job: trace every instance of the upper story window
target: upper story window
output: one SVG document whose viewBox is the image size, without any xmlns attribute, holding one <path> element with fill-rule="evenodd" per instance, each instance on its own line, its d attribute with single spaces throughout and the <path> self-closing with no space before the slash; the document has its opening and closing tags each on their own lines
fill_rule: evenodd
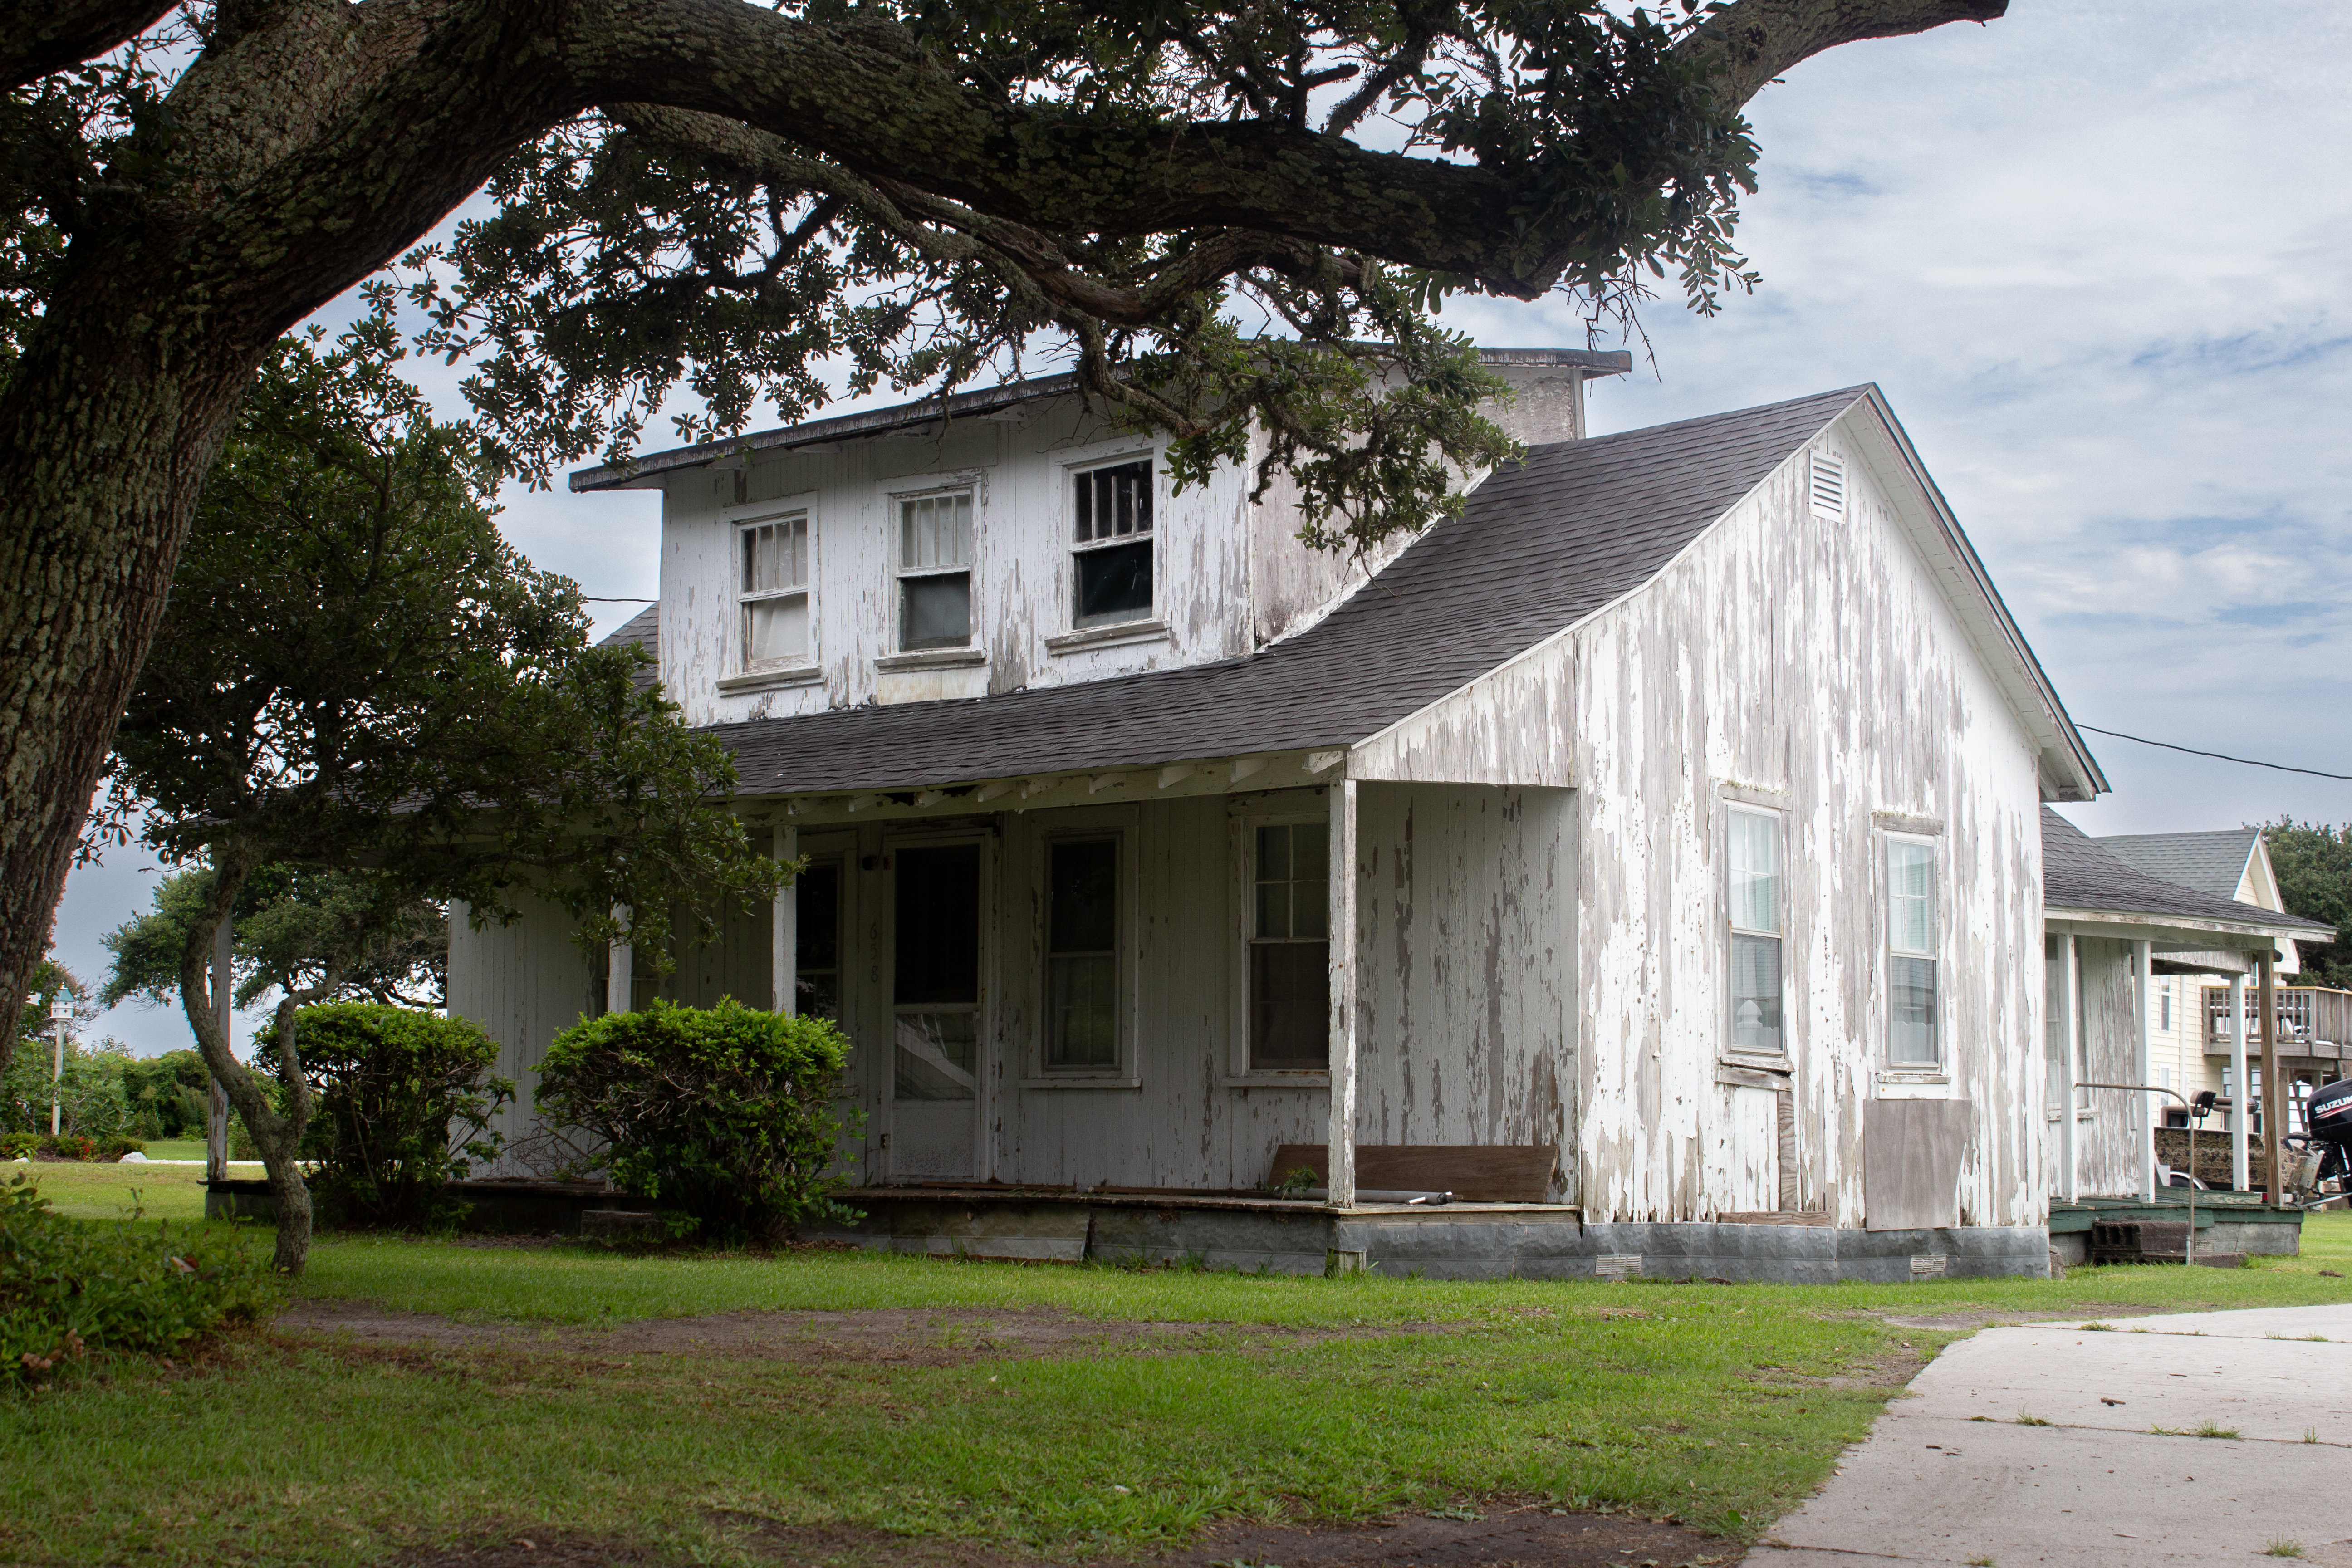
<svg viewBox="0 0 2352 1568">
<path fill-rule="evenodd" d="M 1933 843 L 1891 837 L 1886 843 L 1888 899 L 1889 1066 L 1927 1068 L 1941 1065 L 1938 1017 L 1938 927 L 1937 858 Z"/>
<path fill-rule="evenodd" d="M 1073 626 L 1081 628 L 1150 618 L 1153 608 L 1152 468 L 1147 458 L 1074 474 Z"/>
<path fill-rule="evenodd" d="M 1782 864 L 1781 817 L 1775 812 L 1735 808 L 1727 814 L 1731 976 L 1731 1048 L 1737 1052 L 1780 1057 L 1784 1052 L 1782 1016 Z"/>
<path fill-rule="evenodd" d="M 810 586 L 810 531 L 805 513 L 741 524 L 738 526 L 742 667 L 745 670 L 806 662 L 811 658 L 812 596 Z"/>
<path fill-rule="evenodd" d="M 967 647 L 972 639 L 971 585 L 973 495 L 969 489 L 900 500 L 898 563 L 898 648 L 908 651 Z"/>
</svg>

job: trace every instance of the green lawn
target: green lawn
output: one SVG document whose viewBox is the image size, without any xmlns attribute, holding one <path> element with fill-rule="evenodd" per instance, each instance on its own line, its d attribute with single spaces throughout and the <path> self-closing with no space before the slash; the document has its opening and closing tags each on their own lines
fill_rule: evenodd
<svg viewBox="0 0 2352 1568">
<path fill-rule="evenodd" d="M 1808 1494 L 1922 1359 L 1951 1336 L 1885 1324 L 1879 1314 L 1994 1313 L 2018 1320 L 2158 1305 L 2182 1310 L 2352 1300 L 2352 1216 L 2329 1215 L 2307 1227 L 2305 1256 L 2241 1270 L 2083 1269 L 2071 1279 L 1812 1288 L 1283 1279 L 949 1262 L 855 1255 L 620 1257 L 576 1247 L 512 1248 L 357 1237 L 323 1239 L 299 1292 L 485 1320 L 586 1325 L 749 1309 L 965 1308 L 967 1344 L 993 1313 L 1053 1307 L 1097 1320 L 1273 1325 L 1287 1332 L 1223 1331 L 1175 1352 L 818 1362 L 603 1353 L 572 1330 L 535 1349 L 415 1352 L 247 1336 L 192 1373 L 125 1366 L 102 1381 L 0 1407 L 0 1561 L 359 1564 L 432 1543 L 559 1534 L 637 1543 L 681 1562 L 740 1559 L 746 1521 L 858 1525 L 1074 1556 L 1181 1539 L 1214 1516 L 1355 1517 L 1517 1494 L 1684 1519 L 1745 1539 Z"/>
<path fill-rule="evenodd" d="M 201 1220 L 204 1210 L 204 1171 L 201 1166 L 123 1164 L 113 1163 L 43 1162 L 0 1164 L 0 1186 L 20 1175 L 36 1184 L 58 1212 L 83 1218 L 124 1219 L 138 1206 L 148 1219 Z M 260 1177 L 264 1167 L 257 1163 L 232 1166 L 232 1175 Z"/>
</svg>

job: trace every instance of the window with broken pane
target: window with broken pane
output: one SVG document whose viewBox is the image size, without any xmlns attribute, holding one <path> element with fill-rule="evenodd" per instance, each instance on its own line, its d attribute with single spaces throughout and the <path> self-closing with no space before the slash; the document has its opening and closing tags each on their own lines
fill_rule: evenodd
<svg viewBox="0 0 2352 1568">
<path fill-rule="evenodd" d="M 1142 458 L 1074 474 L 1073 626 L 1081 628 L 1150 618 L 1153 608 L 1153 557 L 1152 465 Z"/>
<path fill-rule="evenodd" d="M 1047 848 L 1047 1026 L 1045 1064 L 1049 1070 L 1116 1068 L 1119 1059 L 1118 963 L 1118 840 L 1114 837 L 1052 840 Z"/>
</svg>

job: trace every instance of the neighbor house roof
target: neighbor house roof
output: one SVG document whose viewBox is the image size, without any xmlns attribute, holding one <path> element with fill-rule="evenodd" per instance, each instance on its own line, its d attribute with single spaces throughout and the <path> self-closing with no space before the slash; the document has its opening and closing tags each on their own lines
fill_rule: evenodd
<svg viewBox="0 0 2352 1568">
<path fill-rule="evenodd" d="M 1048 773 L 1171 764 L 1276 751 L 1352 745 L 1406 718 L 1643 584 L 1787 459 L 1875 389 L 1859 387 L 1598 438 L 1531 447 L 1524 463 L 1495 472 L 1472 493 L 1461 516 L 1439 522 L 1318 624 L 1245 657 L 1211 664 L 971 699 L 844 709 L 715 727 L 735 755 L 742 795 L 920 788 Z M 2073 735 L 2051 695 L 2046 721 Z"/>
<path fill-rule="evenodd" d="M 2122 917 L 2149 925 L 2257 935 L 2301 937 L 2305 940 L 2333 941 L 2334 929 L 2322 923 L 2214 895 L 2196 888 L 2150 875 L 2119 858 L 2045 805 L 2041 813 L 2045 912 L 2060 916 L 2085 914 Z"/>
<path fill-rule="evenodd" d="M 2118 859 L 2146 874 L 2188 886 L 2216 898 L 2235 899 L 2261 832 L 2252 826 L 2211 831 L 2100 837 L 2094 842 Z"/>
<path fill-rule="evenodd" d="M 567 482 L 573 492 L 656 486 L 664 475 L 749 452 L 780 450 L 853 438 L 869 437 L 926 427 L 942 420 L 978 416 L 1024 404 L 1070 396 L 1079 390 L 1076 374 L 1063 374 L 820 419 L 775 429 L 638 456 L 630 464 L 604 466 L 572 472 Z M 1580 351 L 1554 348 L 1480 348 L 1481 363 L 1492 365 L 1555 366 L 1580 370 L 1588 377 L 1628 373 L 1632 367 L 1631 351 Z"/>
</svg>

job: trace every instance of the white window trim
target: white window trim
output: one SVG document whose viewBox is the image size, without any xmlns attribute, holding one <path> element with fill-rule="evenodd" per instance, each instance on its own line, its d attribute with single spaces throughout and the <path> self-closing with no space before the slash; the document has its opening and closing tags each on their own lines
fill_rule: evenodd
<svg viewBox="0 0 2352 1568">
<path fill-rule="evenodd" d="M 887 646 L 874 661 L 880 670 L 933 668 L 943 665 L 985 664 L 986 660 L 982 625 L 982 576 L 987 496 L 986 475 L 982 469 L 921 476 L 919 482 L 886 490 L 886 526 L 889 569 Z M 972 499 L 971 560 L 963 568 L 907 569 L 903 563 L 904 539 L 902 502 L 969 491 Z M 912 577 L 952 574 L 961 569 L 971 581 L 971 616 L 968 641 L 962 646 L 909 650 L 902 646 L 903 582 Z"/>
<path fill-rule="evenodd" d="M 751 689 L 768 686 L 799 684 L 822 679 L 822 661 L 819 626 L 822 530 L 819 520 L 819 492 L 812 490 L 763 500 L 733 503 L 718 508 L 717 516 L 726 531 L 726 586 L 730 609 L 721 668 L 726 672 L 715 684 L 719 691 Z M 743 637 L 743 605 L 748 602 L 740 589 L 742 530 L 747 526 L 784 520 L 796 515 L 805 517 L 809 542 L 807 652 L 801 660 L 749 664 Z"/>
<path fill-rule="evenodd" d="M 1166 468 L 1160 447 L 1126 445 L 1097 448 L 1093 454 L 1070 458 L 1061 464 L 1060 498 L 1057 503 L 1057 593 L 1061 606 L 1054 623 L 1061 631 L 1047 639 L 1048 652 L 1057 654 L 1126 642 L 1155 639 L 1168 635 L 1163 617 L 1160 568 L 1163 554 L 1158 548 L 1166 512 Z M 1073 538 L 1076 479 L 1084 474 L 1139 461 L 1151 465 L 1153 603 L 1149 611 L 1132 619 L 1079 627 L 1076 618 L 1076 557 L 1103 548 L 1136 542 L 1135 537 L 1076 543 Z"/>
<path fill-rule="evenodd" d="M 1717 879 L 1718 924 L 1724 979 L 1720 1018 L 1722 1063 L 1767 1070 L 1793 1071 L 1791 1010 L 1789 1004 L 1789 960 L 1792 946 L 1790 931 L 1788 810 L 1777 792 L 1724 788 L 1716 842 L 1722 872 Z M 1742 1051 L 1735 1044 L 1733 1012 L 1734 938 L 1738 935 L 1769 936 L 1780 942 L 1781 1046 L 1778 1052 Z M 1730 826 L 1737 815 L 1764 816 L 1776 822 L 1780 849 L 1780 931 L 1769 932 L 1734 925 Z"/>
<path fill-rule="evenodd" d="M 1255 839 L 1257 827 L 1303 823 L 1329 824 L 1328 807 L 1318 788 L 1313 800 L 1283 801 L 1266 798 L 1234 803 L 1229 813 L 1231 894 L 1234 915 L 1231 929 L 1232 954 L 1231 1038 L 1224 1085 L 1229 1088 L 1328 1089 L 1332 1078 L 1328 1068 L 1262 1069 L 1252 1067 L 1250 1047 L 1250 950 L 1255 938 Z"/>
<path fill-rule="evenodd" d="M 1878 885 L 1878 906 L 1879 1043 L 1875 1078 L 1882 1086 L 1940 1086 L 1952 1082 L 1948 988 L 1946 983 L 1951 972 L 1947 937 L 1948 875 L 1943 838 L 1939 833 L 1883 830 L 1873 837 Z M 1898 956 L 1927 956 L 1936 963 L 1935 1036 L 1938 1058 L 1935 1064 L 1895 1064 L 1892 1059 L 1893 1028 L 1893 960 Z M 1898 952 L 1894 947 L 1891 867 L 1892 846 L 1906 842 L 1929 848 L 1933 857 L 1933 894 L 1936 952 L 1925 954 Z"/>
<path fill-rule="evenodd" d="M 1139 872 L 1139 809 L 1131 805 L 1075 808 L 1043 813 L 1031 844 L 1030 873 L 1036 896 L 1031 968 L 1037 1018 L 1025 1053 L 1022 1087 L 1033 1090 L 1142 1089 L 1138 1047 L 1140 1031 L 1138 995 L 1141 969 Z M 1050 998 L 1050 851 L 1054 842 L 1107 838 L 1116 839 L 1118 883 L 1117 921 L 1118 1053 L 1114 1067 L 1053 1068 L 1045 1063 Z"/>
</svg>

